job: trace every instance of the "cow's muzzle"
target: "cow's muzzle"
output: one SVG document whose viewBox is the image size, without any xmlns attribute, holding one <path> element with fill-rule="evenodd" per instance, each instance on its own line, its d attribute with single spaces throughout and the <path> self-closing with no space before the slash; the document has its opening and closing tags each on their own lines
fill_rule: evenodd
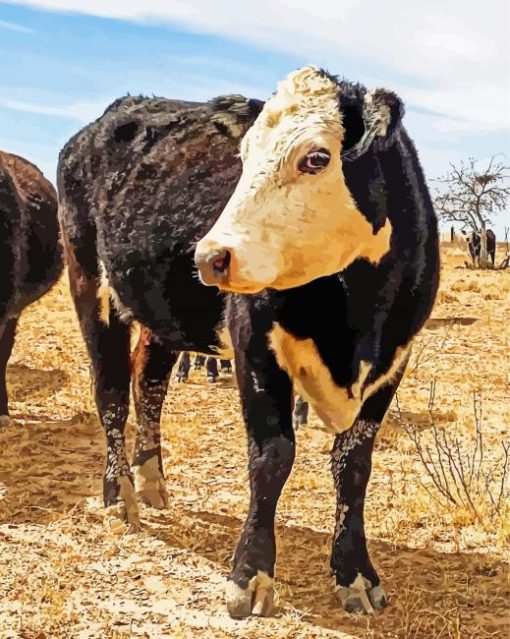
<svg viewBox="0 0 510 639">
<path fill-rule="evenodd" d="M 229 272 L 231 260 L 231 252 L 228 248 L 213 246 L 209 247 L 197 248 L 194 259 L 198 270 L 201 281 L 206 285 L 213 286 L 219 286 L 226 284 L 229 278 Z"/>
</svg>

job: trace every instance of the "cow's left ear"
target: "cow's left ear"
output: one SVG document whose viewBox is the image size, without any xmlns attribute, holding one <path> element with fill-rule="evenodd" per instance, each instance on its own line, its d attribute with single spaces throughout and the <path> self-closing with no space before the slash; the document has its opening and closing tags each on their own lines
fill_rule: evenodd
<svg viewBox="0 0 510 639">
<path fill-rule="evenodd" d="M 263 101 L 255 99 L 248 99 L 240 95 L 234 94 L 217 97 L 210 101 L 212 113 L 211 118 L 211 122 L 222 135 L 233 138 L 241 138 L 253 123 L 263 108 L 265 103 Z"/>
<path fill-rule="evenodd" d="M 370 147 L 380 150 L 386 148 L 399 126 L 404 113 L 403 103 L 395 93 L 382 89 L 376 89 L 375 91 L 367 92 L 354 103 L 342 105 L 343 119 L 343 125 L 345 130 L 342 157 L 343 161 L 353 161 L 365 153 Z"/>
</svg>

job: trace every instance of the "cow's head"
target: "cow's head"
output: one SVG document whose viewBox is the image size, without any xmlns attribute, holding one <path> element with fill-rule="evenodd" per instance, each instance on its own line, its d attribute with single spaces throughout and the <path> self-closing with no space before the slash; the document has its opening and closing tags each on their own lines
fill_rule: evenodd
<svg viewBox="0 0 510 639">
<path fill-rule="evenodd" d="M 374 226 L 358 208 L 346 184 L 342 167 L 344 162 L 354 162 L 375 147 L 383 148 L 399 125 L 402 111 L 400 100 L 394 94 L 380 90 L 370 93 L 359 87 L 337 81 L 320 69 L 310 66 L 290 74 L 278 87 L 241 143 L 242 175 L 228 204 L 210 231 L 197 244 L 195 258 L 202 282 L 226 290 L 244 293 L 256 293 L 265 288 L 286 289 L 302 285 L 316 278 L 339 272 L 359 258 L 366 258 L 376 264 L 389 249 L 391 226 L 388 219 Z"/>
</svg>

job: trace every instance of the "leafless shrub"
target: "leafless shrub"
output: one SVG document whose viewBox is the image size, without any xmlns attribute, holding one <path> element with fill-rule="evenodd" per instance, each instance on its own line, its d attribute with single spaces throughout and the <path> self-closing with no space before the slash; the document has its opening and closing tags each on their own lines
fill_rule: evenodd
<svg viewBox="0 0 510 639">
<path fill-rule="evenodd" d="M 509 467 L 510 443 L 502 443 L 503 453 L 497 460 L 491 460 L 486 456 L 482 425 L 482 402 L 477 392 L 473 390 L 473 409 L 475 429 L 475 438 L 459 437 L 458 433 L 448 433 L 446 429 L 437 427 L 434 418 L 434 406 L 436 383 L 435 379 L 430 385 L 428 409 L 433 439 L 432 443 L 427 443 L 422 433 L 411 423 L 403 419 L 397 399 L 397 420 L 414 443 L 419 458 L 432 484 L 421 483 L 433 500 L 443 505 L 451 504 L 464 508 L 483 526 L 489 524 L 502 514 L 502 509 L 510 496 L 509 481 Z"/>
<path fill-rule="evenodd" d="M 426 339 L 422 339 L 422 340 L 418 347 L 413 348 L 412 352 L 414 361 L 409 370 L 409 374 L 413 374 L 423 364 L 435 358 L 442 353 L 452 327 L 455 322 L 455 318 L 452 318 L 448 323 L 440 342 L 437 343 L 436 337 L 433 333 Z"/>
</svg>

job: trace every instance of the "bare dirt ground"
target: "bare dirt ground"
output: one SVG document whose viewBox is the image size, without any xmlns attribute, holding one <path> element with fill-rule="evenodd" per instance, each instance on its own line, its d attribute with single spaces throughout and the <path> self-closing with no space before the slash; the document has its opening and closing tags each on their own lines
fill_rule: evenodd
<svg viewBox="0 0 510 639">
<path fill-rule="evenodd" d="M 8 373 L 14 423 L 0 432 L 0 639 L 162 638 L 348 638 L 479 639 L 508 636 L 510 511 L 507 502 L 499 497 L 504 462 L 499 461 L 510 422 L 509 305 L 510 273 L 461 269 L 464 258 L 459 249 L 443 248 L 442 285 L 433 317 L 418 339 L 410 366 L 377 445 L 367 503 L 367 531 L 373 559 L 383 576 L 390 607 L 371 618 L 350 616 L 337 606 L 328 570 L 334 503 L 328 451 L 333 443 L 316 418 L 298 433 L 298 460 L 279 504 L 277 586 L 280 603 L 275 618 L 232 621 L 223 607 L 223 586 L 248 501 L 245 440 L 233 379 L 223 378 L 215 387 L 206 384 L 204 371 L 195 371 L 187 385 L 171 385 L 163 420 L 166 473 L 171 505 L 166 512 L 142 507 L 143 533 L 113 536 L 104 525 L 100 502 L 104 441 L 90 396 L 88 364 L 65 277 L 48 296 L 25 312 Z M 476 441 L 476 421 L 481 425 L 483 460 L 478 452 L 467 491 L 455 492 L 455 463 L 468 469 Z M 442 497 L 429 476 L 405 427 L 418 439 L 430 467 L 449 485 L 455 503 Z M 457 437 L 460 443 L 451 460 L 438 458 L 433 429 L 440 448 Z"/>
</svg>

